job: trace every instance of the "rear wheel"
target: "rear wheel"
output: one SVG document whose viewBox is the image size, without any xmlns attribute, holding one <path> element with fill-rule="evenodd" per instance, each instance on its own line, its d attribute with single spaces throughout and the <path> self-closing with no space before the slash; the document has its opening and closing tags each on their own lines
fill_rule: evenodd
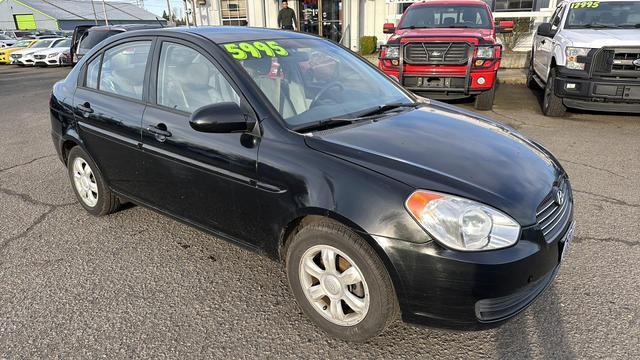
<svg viewBox="0 0 640 360">
<path fill-rule="evenodd" d="M 81 205 L 90 213 L 97 216 L 107 215 L 116 211 L 120 206 L 120 201 L 111 191 L 106 184 L 98 168 L 85 151 L 77 145 L 70 150 L 67 165 L 69 175 L 74 192 Z"/>
<path fill-rule="evenodd" d="M 286 268 L 290 286 L 298 303 L 308 317 L 331 336 L 345 340 L 356 341 L 363 341 L 379 334 L 398 316 L 399 308 L 391 280 L 385 266 L 372 248 L 358 235 L 346 227 L 326 220 L 308 225 L 299 231 L 289 243 L 286 253 Z"/>
<path fill-rule="evenodd" d="M 555 93 L 555 81 L 557 76 L 556 69 L 552 68 L 545 86 L 544 92 L 543 105 L 543 111 L 544 115 L 552 117 L 559 117 L 563 116 L 566 112 L 566 108 L 563 103 L 562 98 L 558 97 Z"/>
<path fill-rule="evenodd" d="M 495 90 L 496 86 L 495 81 L 493 87 L 489 90 L 482 93 L 476 96 L 474 105 L 475 109 L 480 110 L 491 110 L 493 106 L 495 95 Z"/>
</svg>

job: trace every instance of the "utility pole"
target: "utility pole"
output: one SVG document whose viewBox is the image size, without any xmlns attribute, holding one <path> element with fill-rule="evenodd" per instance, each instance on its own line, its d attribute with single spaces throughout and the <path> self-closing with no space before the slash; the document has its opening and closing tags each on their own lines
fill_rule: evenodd
<svg viewBox="0 0 640 360">
<path fill-rule="evenodd" d="M 91 3 L 93 11 L 95 23 L 95 25 L 98 25 L 97 15 L 95 7 L 94 0 L 91 0 Z"/>
<path fill-rule="evenodd" d="M 108 26 L 109 25 L 108 20 L 106 8 L 105 0 L 102 0 L 102 4 L 104 16 L 105 24 L 106 25 Z"/>
<path fill-rule="evenodd" d="M 170 2 L 169 0 L 166 0 L 167 4 L 167 12 L 168 18 L 167 22 L 170 24 L 171 23 L 173 18 L 172 15 L 171 9 Z"/>
<path fill-rule="evenodd" d="M 197 27 L 196 14 L 196 0 L 191 0 L 192 6 L 192 16 L 193 24 L 196 28 Z"/>
<path fill-rule="evenodd" d="M 183 0 L 184 10 L 185 8 L 185 14 L 184 18 L 186 23 L 187 28 L 191 27 L 190 26 L 189 15 L 190 17 L 191 11 L 187 5 L 187 0 Z"/>
</svg>

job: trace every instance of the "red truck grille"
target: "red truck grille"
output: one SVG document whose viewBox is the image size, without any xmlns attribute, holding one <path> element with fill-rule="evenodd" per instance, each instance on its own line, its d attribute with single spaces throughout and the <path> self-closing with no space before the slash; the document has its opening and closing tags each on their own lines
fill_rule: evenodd
<svg viewBox="0 0 640 360">
<path fill-rule="evenodd" d="M 467 64 L 471 45 L 465 42 L 409 42 L 404 47 L 404 61 L 409 64 L 447 64 L 456 65 Z"/>
</svg>

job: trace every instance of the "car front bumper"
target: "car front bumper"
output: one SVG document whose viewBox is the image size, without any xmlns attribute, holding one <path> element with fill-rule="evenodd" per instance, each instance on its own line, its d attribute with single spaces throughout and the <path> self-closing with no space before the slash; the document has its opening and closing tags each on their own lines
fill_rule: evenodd
<svg viewBox="0 0 640 360">
<path fill-rule="evenodd" d="M 592 78 L 581 78 L 565 76 L 561 73 L 556 79 L 555 85 L 556 95 L 562 98 L 565 105 L 572 108 L 596 111 L 623 112 L 632 112 L 636 113 L 640 112 L 640 80 L 624 79 Z"/>
<path fill-rule="evenodd" d="M 534 226 L 523 229 L 521 238 L 514 246 L 504 249 L 481 252 L 464 252 L 449 250 L 434 242 L 423 244 L 409 243 L 399 240 L 373 236 L 384 250 L 397 277 L 395 283 L 404 321 L 448 328 L 479 329 L 490 323 L 497 323 L 514 316 L 531 304 L 552 282 L 558 270 L 564 253 L 573 234 L 574 223 L 571 217 L 563 231 L 554 241 L 547 243 Z"/>
</svg>

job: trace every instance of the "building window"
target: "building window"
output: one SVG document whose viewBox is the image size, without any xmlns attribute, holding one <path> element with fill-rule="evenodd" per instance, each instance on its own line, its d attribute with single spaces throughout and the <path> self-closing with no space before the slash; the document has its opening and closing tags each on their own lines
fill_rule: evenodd
<svg viewBox="0 0 640 360">
<path fill-rule="evenodd" d="M 526 11 L 534 9 L 534 0 L 495 0 L 495 11 Z"/>
<path fill-rule="evenodd" d="M 221 0 L 221 11 L 222 23 L 223 25 L 244 26 L 248 26 L 247 15 L 247 0 Z"/>
</svg>

